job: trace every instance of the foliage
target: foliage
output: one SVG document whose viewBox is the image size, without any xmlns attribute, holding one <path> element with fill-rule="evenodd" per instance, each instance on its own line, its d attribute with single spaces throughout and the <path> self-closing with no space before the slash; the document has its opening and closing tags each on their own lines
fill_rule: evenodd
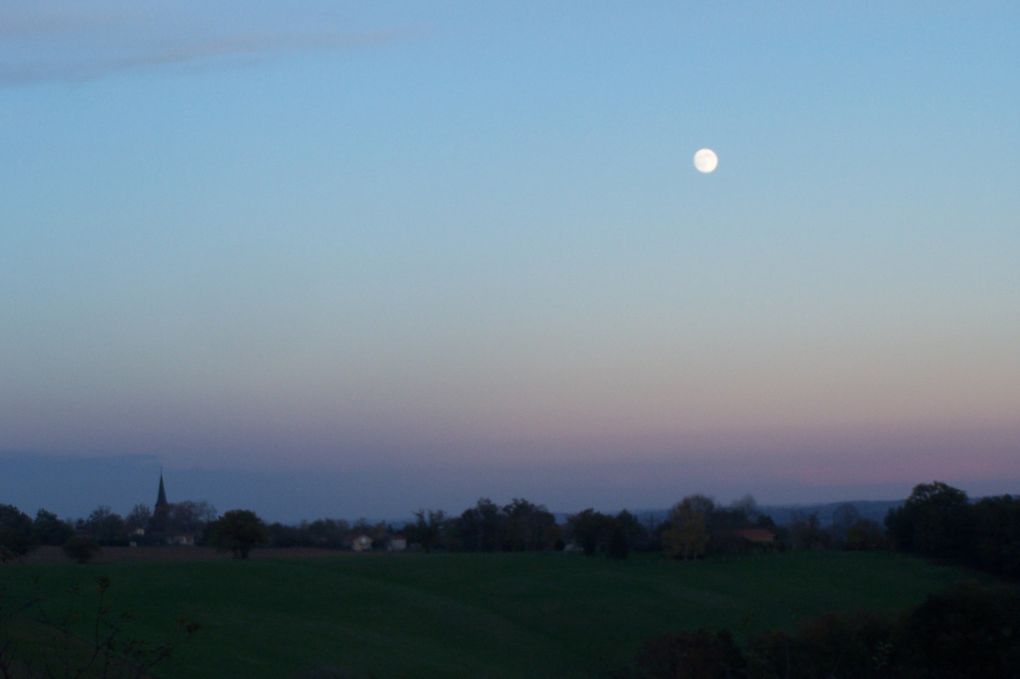
<svg viewBox="0 0 1020 679">
<path fill-rule="evenodd" d="M 516 498 L 502 508 L 487 498 L 480 498 L 474 507 L 468 508 L 461 515 L 446 522 L 442 529 L 444 543 L 451 549 L 459 551 L 539 551 L 553 548 L 562 537 L 554 516 L 545 506 L 535 504 L 522 498 Z"/>
<path fill-rule="evenodd" d="M 1014 589 L 986 587 L 965 583 L 939 594 L 931 595 L 907 617 L 903 624 L 900 657 L 903 664 L 924 668 L 926 677 L 951 679 L 1009 677 L 1020 677 L 1020 594 Z"/>
<path fill-rule="evenodd" d="M 488 498 L 480 498 L 475 506 L 467 509 L 454 522 L 452 529 L 458 548 L 469 551 L 481 551 L 486 552 L 502 550 L 504 527 L 504 519 L 501 508 Z"/>
<path fill-rule="evenodd" d="M 62 520 L 55 514 L 43 509 L 39 509 L 33 522 L 32 529 L 32 539 L 36 544 L 58 546 L 63 545 L 73 534 L 73 527 L 67 522 Z"/>
<path fill-rule="evenodd" d="M 125 521 L 120 515 L 112 511 L 110 507 L 104 505 L 96 508 L 85 521 L 79 523 L 79 532 L 90 535 L 99 545 L 125 545 L 128 541 L 128 535 Z"/>
<path fill-rule="evenodd" d="M 217 513 L 214 507 L 207 502 L 201 501 L 181 501 L 183 502 L 172 503 L 167 506 L 167 529 L 169 533 L 179 535 L 190 535 L 195 536 L 200 535 L 205 526 L 216 520 Z"/>
<path fill-rule="evenodd" d="M 971 517 L 966 493 L 941 482 L 937 482 L 916 485 L 906 503 L 902 507 L 890 511 L 886 518 L 886 524 L 894 543 L 898 548 L 929 556 L 944 557 L 958 557 L 968 550 Z"/>
<path fill-rule="evenodd" d="M 581 548 L 586 556 L 591 556 L 605 549 L 612 531 L 612 518 L 593 509 L 589 508 L 568 518 L 567 525 L 567 533 Z"/>
<path fill-rule="evenodd" d="M 430 552 L 439 543 L 445 519 L 445 513 L 439 510 L 420 510 L 415 513 L 416 523 L 409 527 L 408 531 L 412 537 L 412 540 L 420 544 L 426 553 Z"/>
<path fill-rule="evenodd" d="M 978 567 L 1012 578 L 1020 578 L 1020 497 L 1001 496 L 981 499 L 971 507 L 972 519 L 970 523 L 973 533 L 970 540 L 971 550 L 966 556 L 966 561 Z"/>
<path fill-rule="evenodd" d="M 211 525 L 212 537 L 215 543 L 219 548 L 231 551 L 236 558 L 247 559 L 252 548 L 268 541 L 268 531 L 262 520 L 252 511 L 238 509 L 227 512 Z"/>
<path fill-rule="evenodd" d="M 107 576 L 95 577 L 95 603 L 89 614 L 82 614 L 84 592 L 77 583 L 66 589 L 70 597 L 57 611 L 36 590 L 31 598 L 10 604 L 0 596 L 0 677 L 22 676 L 50 678 L 63 677 L 83 677 L 139 679 L 151 676 L 155 666 L 168 659 L 179 646 L 190 639 L 200 629 L 198 624 L 185 618 L 178 619 L 175 634 L 157 643 L 127 634 L 125 628 L 133 617 L 126 613 L 115 615 L 106 597 L 112 583 Z M 32 629 L 31 643 L 26 643 L 17 632 L 25 628 Z M 41 646 L 44 652 L 40 652 L 32 646 Z"/>
<path fill-rule="evenodd" d="M 622 531 L 628 550 L 647 550 L 650 546 L 650 540 L 649 531 L 641 523 L 635 515 L 626 510 L 623 510 L 614 517 L 615 525 Z"/>
<path fill-rule="evenodd" d="M 0 562 L 4 562 L 27 553 L 33 545 L 32 536 L 33 524 L 31 518 L 12 505 L 0 504 Z"/>
<path fill-rule="evenodd" d="M 754 636 L 744 654 L 725 631 L 713 632 L 701 630 L 657 637 L 647 641 L 635 661 L 633 669 L 619 676 L 647 679 L 699 678 L 784 679 L 814 679 L 822 677 L 852 677 L 856 679 L 910 678 L 945 679 L 1004 679 L 1020 676 L 1020 596 L 1014 589 L 963 584 L 942 594 L 934 594 L 898 618 L 868 614 L 829 614 L 804 622 L 794 633 L 774 629 Z"/>
<path fill-rule="evenodd" d="M 848 528 L 843 546 L 849 550 L 867 550 L 880 549 L 886 546 L 887 542 L 882 530 L 876 522 L 866 519 L 858 519 Z"/>
<path fill-rule="evenodd" d="M 627 534 L 624 527 L 617 519 L 613 524 L 607 551 L 607 556 L 611 558 L 619 560 L 626 559 L 630 551 L 630 546 Z"/>
<path fill-rule="evenodd" d="M 854 505 L 849 503 L 844 503 L 836 508 L 833 513 L 831 535 L 833 540 L 836 544 L 843 545 L 847 543 L 850 531 L 854 525 L 861 520 L 860 513 Z"/>
<path fill-rule="evenodd" d="M 125 518 L 125 527 L 130 535 L 134 535 L 139 531 L 143 534 L 147 531 L 152 517 L 152 510 L 147 504 L 136 504 Z"/>
<path fill-rule="evenodd" d="M 84 535 L 74 535 L 67 539 L 62 548 L 65 555 L 81 564 L 87 563 L 97 554 L 101 551 L 99 545 L 90 536 Z"/>
<path fill-rule="evenodd" d="M 516 498 L 503 508 L 502 513 L 505 517 L 505 524 L 503 546 L 504 551 L 548 550 L 559 536 L 555 518 L 544 506 L 534 504 L 522 498 Z"/>
<path fill-rule="evenodd" d="M 806 516 L 798 516 L 791 523 L 789 527 L 791 546 L 795 549 L 824 549 L 829 547 L 831 543 L 831 535 L 823 529 L 816 513 L 812 513 Z"/>
<path fill-rule="evenodd" d="M 646 679 L 726 679 L 745 676 L 746 662 L 740 650 L 727 631 L 711 632 L 703 629 L 691 632 L 681 632 L 653 638 L 645 643 L 637 659 L 637 666 L 633 671 L 618 674 L 621 678 Z"/>
<path fill-rule="evenodd" d="M 685 498 L 671 509 L 667 518 L 667 527 L 662 534 L 662 542 L 665 553 L 671 557 L 685 560 L 697 558 L 704 555 L 710 539 L 709 526 L 710 515 L 715 509 L 714 502 L 705 496 L 695 495 Z"/>
</svg>

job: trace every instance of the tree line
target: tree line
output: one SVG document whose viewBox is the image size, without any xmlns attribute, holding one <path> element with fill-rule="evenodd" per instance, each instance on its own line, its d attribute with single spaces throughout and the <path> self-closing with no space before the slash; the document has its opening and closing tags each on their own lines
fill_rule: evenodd
<svg viewBox="0 0 1020 679">
<path fill-rule="evenodd" d="M 212 506 L 205 502 L 186 501 L 159 507 L 154 511 L 145 505 L 137 505 L 125 518 L 105 506 L 100 506 L 83 519 L 66 520 L 45 509 L 38 510 L 34 519 L 12 505 L 0 504 L 0 563 L 22 556 L 39 546 L 60 546 L 71 559 L 87 562 L 105 546 L 162 545 L 179 538 L 186 538 L 186 543 L 215 546 L 232 551 L 238 556 L 246 557 L 252 547 L 267 542 L 268 533 L 265 525 L 254 512 L 247 510 L 231 510 L 220 516 Z"/>
<path fill-rule="evenodd" d="M 687 496 L 673 506 L 661 521 L 648 514 L 642 518 L 626 510 L 611 515 L 589 508 L 568 516 L 562 524 L 545 506 L 519 497 L 502 506 L 485 497 L 456 516 L 437 510 L 418 510 L 412 521 L 402 524 L 323 518 L 296 524 L 266 523 L 249 510 L 232 510 L 221 517 L 209 503 L 185 501 L 153 509 L 139 504 L 123 517 L 102 505 L 85 518 L 68 522 L 41 508 L 33 519 L 11 505 L 0 505 L 0 558 L 5 560 L 25 553 L 35 545 L 68 545 L 84 556 L 99 546 L 179 542 L 222 547 L 244 557 L 255 546 L 351 549 L 356 539 L 363 542 L 360 548 L 387 549 L 399 538 L 410 549 L 477 552 L 572 551 L 621 559 L 633 552 L 659 552 L 679 560 L 699 559 L 716 554 L 797 549 L 877 549 L 889 547 L 929 557 L 950 559 L 1009 577 L 1020 577 L 1020 497 L 990 497 L 971 502 L 964 492 L 939 481 L 917 485 L 903 505 L 888 512 L 884 526 L 862 517 L 851 503 L 839 506 L 825 526 L 814 513 L 794 517 L 788 525 L 778 525 L 748 496 L 724 506 L 701 494 Z"/>
<path fill-rule="evenodd" d="M 889 536 L 894 548 L 924 556 L 950 560 L 1012 578 L 1020 578 L 1020 497 L 1008 495 L 984 498 L 971 502 L 964 491 L 940 482 L 917 485 L 904 505 L 889 512 L 885 521 Z"/>
</svg>

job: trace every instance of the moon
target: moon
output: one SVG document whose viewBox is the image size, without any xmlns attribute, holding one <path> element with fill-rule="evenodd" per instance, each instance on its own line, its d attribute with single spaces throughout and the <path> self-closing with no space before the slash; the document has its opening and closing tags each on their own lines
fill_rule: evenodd
<svg viewBox="0 0 1020 679">
<path fill-rule="evenodd" d="M 701 173 L 706 174 L 714 172 L 718 165 L 718 156 L 712 149 L 706 148 L 697 150 L 693 157 L 693 163 L 696 169 Z"/>
</svg>

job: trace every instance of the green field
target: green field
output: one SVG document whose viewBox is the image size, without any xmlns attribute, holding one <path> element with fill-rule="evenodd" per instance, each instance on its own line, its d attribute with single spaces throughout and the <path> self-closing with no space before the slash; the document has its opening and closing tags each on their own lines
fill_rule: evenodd
<svg viewBox="0 0 1020 679">
<path fill-rule="evenodd" d="M 161 677 L 298 677 L 316 667 L 339 667 L 360 676 L 535 677 L 597 676 L 629 662 L 642 639 L 669 631 L 700 626 L 729 628 L 739 638 L 767 628 L 795 625 L 798 620 L 828 612 L 862 610 L 896 612 L 918 602 L 927 594 L 974 575 L 900 555 L 881 553 L 813 552 L 713 559 L 685 564 L 647 555 L 620 562 L 562 554 L 464 554 L 348 555 L 284 560 L 109 563 L 84 566 L 67 564 L 6 566 L 0 569 L 0 582 L 9 602 L 37 591 L 54 611 L 72 600 L 67 587 L 77 580 L 89 594 L 78 601 L 88 605 L 95 577 L 106 574 L 113 582 L 108 597 L 115 613 L 130 612 L 132 635 L 152 637 L 168 633 L 182 614 L 203 625 L 193 640 L 158 669 Z"/>
</svg>

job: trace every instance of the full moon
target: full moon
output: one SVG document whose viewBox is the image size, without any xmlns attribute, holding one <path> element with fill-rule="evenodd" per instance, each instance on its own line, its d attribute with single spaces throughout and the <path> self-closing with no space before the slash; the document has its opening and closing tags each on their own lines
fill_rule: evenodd
<svg viewBox="0 0 1020 679">
<path fill-rule="evenodd" d="M 701 148 L 694 154 L 693 161 L 694 165 L 697 170 L 702 173 L 712 173 L 718 167 L 718 158 L 715 152 L 708 148 Z"/>
</svg>

